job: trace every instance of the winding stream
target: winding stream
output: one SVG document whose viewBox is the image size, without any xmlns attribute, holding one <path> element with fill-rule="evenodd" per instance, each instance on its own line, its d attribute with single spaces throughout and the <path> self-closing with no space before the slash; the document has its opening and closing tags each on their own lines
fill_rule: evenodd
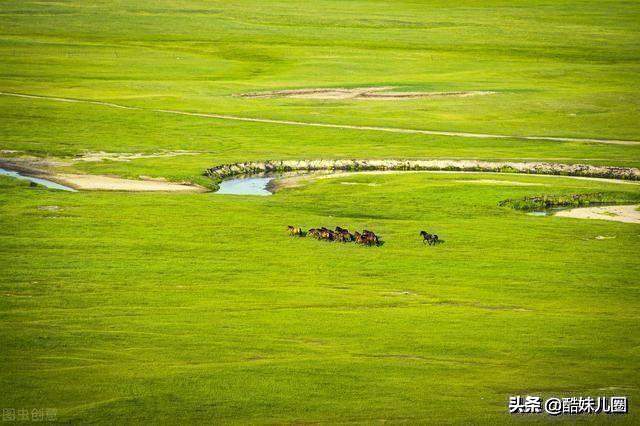
<svg viewBox="0 0 640 426">
<path fill-rule="evenodd" d="M 19 172 L 0 168 L 0 175 L 7 176 L 23 180 L 26 180 L 46 187 L 52 189 L 67 191 L 72 192 L 77 192 L 77 190 L 67 186 L 59 184 L 55 182 L 46 179 L 30 176 L 24 175 Z"/>
</svg>

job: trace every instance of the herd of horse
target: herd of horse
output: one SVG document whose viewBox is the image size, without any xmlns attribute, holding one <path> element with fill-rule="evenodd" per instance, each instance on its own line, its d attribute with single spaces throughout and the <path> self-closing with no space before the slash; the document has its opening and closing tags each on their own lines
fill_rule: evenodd
<svg viewBox="0 0 640 426">
<path fill-rule="evenodd" d="M 344 243 L 353 242 L 364 245 L 371 246 L 379 246 L 382 244 L 382 240 L 373 232 L 368 230 L 364 230 L 361 232 L 356 231 L 352 233 L 348 230 L 340 227 L 339 226 L 332 230 L 325 227 L 317 228 L 312 228 L 305 232 L 300 227 L 288 226 L 288 229 L 290 236 L 304 237 L 308 235 L 317 239 L 325 241 L 344 242 Z"/>
<path fill-rule="evenodd" d="M 365 229 L 361 232 L 356 231 L 352 233 L 347 229 L 337 226 L 334 231 L 325 227 L 317 228 L 312 228 L 305 232 L 299 227 L 289 225 L 288 228 L 289 235 L 293 237 L 304 237 L 308 235 L 319 240 L 341 242 L 345 243 L 352 242 L 363 245 L 370 246 L 381 246 L 383 242 L 380 237 L 373 232 Z M 423 240 L 423 244 L 435 245 L 441 242 L 437 234 L 430 234 L 423 230 L 419 233 Z"/>
</svg>

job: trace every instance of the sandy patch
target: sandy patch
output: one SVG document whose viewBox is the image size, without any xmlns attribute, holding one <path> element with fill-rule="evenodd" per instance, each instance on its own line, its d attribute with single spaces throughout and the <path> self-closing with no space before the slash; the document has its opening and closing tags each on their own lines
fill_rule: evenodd
<svg viewBox="0 0 640 426">
<path fill-rule="evenodd" d="M 402 92 L 364 93 L 356 99 L 388 100 L 416 99 L 417 98 L 434 98 L 453 97 L 462 98 L 474 96 L 481 96 L 494 94 L 497 92 L 489 91 L 453 91 L 449 92 Z"/>
<path fill-rule="evenodd" d="M 50 179 L 80 190 L 95 190 L 118 191 L 157 191 L 180 192 L 205 192 L 206 188 L 201 187 L 197 185 L 167 182 L 156 180 L 137 180 L 98 175 L 64 174 L 57 174 L 53 176 L 49 176 Z"/>
<path fill-rule="evenodd" d="M 351 99 L 367 93 L 372 93 L 378 91 L 391 90 L 393 86 L 385 86 L 383 87 L 343 88 L 318 88 L 287 90 L 281 90 L 257 92 L 252 92 L 236 95 L 237 97 L 252 98 L 272 98 L 281 97 L 307 99 Z"/>
<path fill-rule="evenodd" d="M 566 217 L 584 219 L 593 219 L 614 221 L 628 223 L 640 223 L 640 211 L 638 211 L 638 205 L 627 205 L 623 206 L 608 206 L 592 207 L 578 208 L 556 212 L 555 216 L 562 217 Z"/>
<path fill-rule="evenodd" d="M 100 151 L 98 152 L 87 152 L 72 159 L 71 162 L 100 162 L 105 160 L 125 162 L 138 159 L 172 157 L 186 155 L 196 155 L 201 154 L 201 152 L 181 150 L 171 151 L 164 151 L 164 150 L 157 153 L 151 153 L 147 154 L 143 153 L 113 153 Z"/>
<path fill-rule="evenodd" d="M 496 92 L 488 91 L 471 91 L 431 92 L 393 92 L 394 86 L 382 86 L 378 87 L 344 88 L 316 88 L 289 90 L 282 90 L 258 92 L 253 92 L 237 95 L 238 97 L 253 98 L 276 98 L 280 97 L 285 98 L 311 99 L 330 100 L 352 99 L 361 100 L 397 100 L 423 98 L 458 97 L 464 97 L 493 94 Z"/>
</svg>

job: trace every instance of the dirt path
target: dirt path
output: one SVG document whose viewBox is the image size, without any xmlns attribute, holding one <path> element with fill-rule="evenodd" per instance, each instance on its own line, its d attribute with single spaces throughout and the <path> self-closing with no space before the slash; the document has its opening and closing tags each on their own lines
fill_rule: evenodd
<svg viewBox="0 0 640 426">
<path fill-rule="evenodd" d="M 640 223 L 640 211 L 637 210 L 640 206 L 636 205 L 627 205 L 623 206 L 610 206 L 592 207 L 578 208 L 556 212 L 555 216 L 584 219 L 593 219 L 613 221 L 628 223 Z"/>
<path fill-rule="evenodd" d="M 0 96 L 6 96 L 62 102 L 91 104 L 122 109 L 146 111 L 160 113 L 226 120 L 300 126 L 319 127 L 328 128 L 398 133 L 411 134 L 420 134 L 442 136 L 452 136 L 470 138 L 486 138 L 532 140 L 563 142 L 578 142 L 629 145 L 639 145 L 640 141 L 632 140 L 557 137 L 537 136 L 521 136 L 445 131 L 369 126 L 335 124 L 258 118 L 254 118 L 210 113 L 200 113 L 176 110 L 152 109 L 133 107 L 107 102 L 35 95 L 6 92 L 0 92 Z"/>
</svg>

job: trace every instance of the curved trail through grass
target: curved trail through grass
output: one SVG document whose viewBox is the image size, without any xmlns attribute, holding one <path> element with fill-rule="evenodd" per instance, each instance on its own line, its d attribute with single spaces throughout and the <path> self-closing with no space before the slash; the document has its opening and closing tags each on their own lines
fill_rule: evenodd
<svg viewBox="0 0 640 426">
<path fill-rule="evenodd" d="M 190 112 L 178 110 L 152 109 L 122 105 L 110 102 L 37 95 L 8 92 L 0 92 L 0 95 L 33 99 L 39 99 L 59 102 L 80 103 L 91 104 L 123 109 L 146 111 L 161 113 L 227 120 L 298 126 L 304 126 L 356 130 L 389 132 L 394 133 L 417 134 L 487 139 L 488 138 L 529 140 L 540 141 L 598 143 L 624 145 L 640 145 L 640 141 L 630 140 L 587 138 L 580 138 L 545 136 L 522 136 L 446 131 L 429 130 L 388 127 L 369 126 L 323 123 L 246 117 L 222 114 Z"/>
</svg>

